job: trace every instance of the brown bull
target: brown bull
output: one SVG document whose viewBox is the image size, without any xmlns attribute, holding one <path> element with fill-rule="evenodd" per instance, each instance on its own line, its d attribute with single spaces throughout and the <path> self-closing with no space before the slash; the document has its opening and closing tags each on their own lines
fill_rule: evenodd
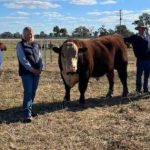
<svg viewBox="0 0 150 150">
<path fill-rule="evenodd" d="M 79 100 L 80 104 L 85 102 L 85 92 L 87 88 L 88 82 L 90 77 L 94 77 L 96 78 L 102 76 L 106 74 L 109 82 L 109 89 L 106 96 L 110 97 L 112 96 L 114 87 L 114 69 L 118 70 L 118 74 L 123 86 L 123 91 L 122 95 L 126 97 L 128 93 L 127 82 L 127 53 L 126 46 L 121 36 L 117 34 L 109 36 L 104 36 L 90 40 L 77 40 L 73 39 L 65 41 L 60 48 L 56 47 L 53 48 L 54 51 L 59 54 L 59 59 L 58 61 L 61 75 L 64 82 L 65 88 L 65 95 L 64 100 L 69 101 L 70 101 L 70 91 L 73 86 L 78 82 L 79 82 L 80 99 Z"/>
</svg>

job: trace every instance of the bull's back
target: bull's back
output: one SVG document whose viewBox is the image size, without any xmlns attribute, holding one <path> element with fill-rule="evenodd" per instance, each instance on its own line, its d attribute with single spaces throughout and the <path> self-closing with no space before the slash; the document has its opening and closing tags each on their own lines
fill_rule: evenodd
<svg viewBox="0 0 150 150">
<path fill-rule="evenodd" d="M 84 58 L 85 61 L 82 62 L 86 62 L 86 69 L 87 67 L 90 71 L 91 76 L 96 77 L 97 77 L 101 76 L 114 69 L 114 68 L 118 68 L 118 65 L 121 64 L 127 63 L 127 51 L 126 46 L 121 36 L 116 34 L 116 35 L 103 36 L 101 37 L 90 40 L 82 40 L 77 42 L 78 46 L 81 47 L 87 47 L 87 51 Z"/>
<path fill-rule="evenodd" d="M 111 70 L 112 70 L 113 66 L 112 59 L 113 61 L 111 54 L 107 48 L 100 42 L 95 39 L 93 40 L 89 40 L 83 41 L 82 46 L 87 47 L 87 51 L 84 58 L 88 69 L 89 70 L 92 77 L 97 77 L 102 76 Z"/>
<path fill-rule="evenodd" d="M 119 65 L 121 63 L 127 63 L 128 59 L 127 54 L 127 49 L 126 44 L 125 44 L 123 39 L 122 36 L 121 36 L 118 34 L 113 34 L 115 35 L 104 36 L 99 38 L 100 42 L 102 42 L 108 49 L 111 54 L 112 57 L 114 58 L 115 66 Z"/>
</svg>

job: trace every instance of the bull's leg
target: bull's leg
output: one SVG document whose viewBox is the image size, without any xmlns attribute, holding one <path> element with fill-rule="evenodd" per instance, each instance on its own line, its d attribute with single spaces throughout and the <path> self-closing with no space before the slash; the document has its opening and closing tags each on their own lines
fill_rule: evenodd
<svg viewBox="0 0 150 150">
<path fill-rule="evenodd" d="M 64 101 L 70 101 L 70 92 L 71 88 L 67 85 L 65 83 L 65 92 Z"/>
<path fill-rule="evenodd" d="M 122 96 L 125 97 L 127 96 L 129 92 L 128 93 L 127 79 L 127 65 L 122 65 L 122 67 L 120 67 L 117 69 L 119 77 L 123 86 L 123 89 Z"/>
<path fill-rule="evenodd" d="M 106 97 L 112 97 L 113 96 L 114 86 L 114 70 L 110 71 L 108 74 L 107 72 L 107 76 L 109 83 L 109 89 L 106 95 Z"/>
<path fill-rule="evenodd" d="M 80 77 L 79 82 L 79 87 L 80 95 L 79 102 L 80 104 L 84 104 L 85 102 L 85 91 L 86 91 L 89 79 L 86 78 L 86 74 L 85 76 L 82 77 L 84 78 Z"/>
</svg>

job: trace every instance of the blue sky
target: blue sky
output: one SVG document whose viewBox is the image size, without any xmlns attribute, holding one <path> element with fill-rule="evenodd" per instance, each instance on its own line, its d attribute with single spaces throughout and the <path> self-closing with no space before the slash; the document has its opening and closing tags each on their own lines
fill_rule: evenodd
<svg viewBox="0 0 150 150">
<path fill-rule="evenodd" d="M 61 28 L 65 28 L 71 33 L 75 28 L 80 26 L 84 26 L 88 28 L 92 31 L 95 31 L 103 25 L 108 29 L 113 29 L 119 22 L 119 10 L 122 10 L 122 24 L 126 25 L 131 31 L 135 32 L 134 27 L 132 24 L 133 21 L 137 20 L 139 16 L 143 13 L 150 13 L 150 0 L 0 0 L 0 33 L 6 32 L 8 31 L 12 33 L 19 32 L 21 33 L 23 28 L 26 26 L 31 26 L 34 30 L 37 35 L 42 31 L 48 34 L 53 31 L 53 27 L 57 25 Z"/>
</svg>

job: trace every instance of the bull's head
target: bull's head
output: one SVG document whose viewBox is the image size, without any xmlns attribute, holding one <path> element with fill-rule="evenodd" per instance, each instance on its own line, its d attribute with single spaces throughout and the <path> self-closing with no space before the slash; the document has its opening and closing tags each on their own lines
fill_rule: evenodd
<svg viewBox="0 0 150 150">
<path fill-rule="evenodd" d="M 1 51 L 7 50 L 7 49 L 6 45 L 0 42 L 0 47 Z"/>
<path fill-rule="evenodd" d="M 68 41 L 64 43 L 60 48 L 54 47 L 53 50 L 57 53 L 59 53 L 61 61 L 62 69 L 66 74 L 72 74 L 76 73 L 78 68 L 77 68 L 79 53 L 85 52 L 88 49 L 84 48 L 80 48 L 73 42 Z"/>
</svg>

